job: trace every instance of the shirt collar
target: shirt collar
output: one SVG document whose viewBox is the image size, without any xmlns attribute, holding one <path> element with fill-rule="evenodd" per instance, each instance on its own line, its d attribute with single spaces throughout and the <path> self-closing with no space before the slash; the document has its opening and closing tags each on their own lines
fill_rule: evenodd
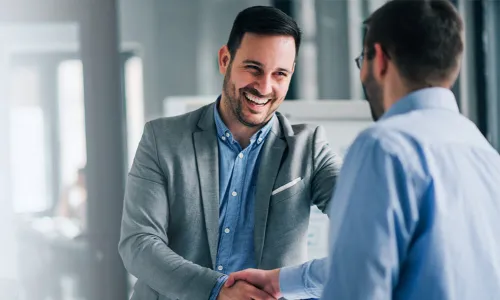
<svg viewBox="0 0 500 300">
<path fill-rule="evenodd" d="M 434 87 L 432 88 L 426 88 L 415 91 L 402 98 L 392 105 L 389 110 L 384 113 L 380 120 L 386 119 L 396 115 L 407 113 L 415 110 L 430 109 L 444 109 L 459 113 L 459 109 L 454 95 L 451 90 L 444 88 Z"/>
<path fill-rule="evenodd" d="M 237 142 L 233 138 L 232 134 L 225 124 L 220 115 L 218 111 L 220 100 L 220 95 L 215 102 L 214 109 L 214 116 L 215 122 L 218 138 L 224 141 L 228 141 L 232 143 Z M 276 118 L 276 114 L 273 114 L 272 118 L 268 121 L 266 125 L 263 127 L 250 138 L 250 145 L 257 141 L 257 144 L 261 144 L 265 139 L 272 128 L 272 125 Z"/>
</svg>

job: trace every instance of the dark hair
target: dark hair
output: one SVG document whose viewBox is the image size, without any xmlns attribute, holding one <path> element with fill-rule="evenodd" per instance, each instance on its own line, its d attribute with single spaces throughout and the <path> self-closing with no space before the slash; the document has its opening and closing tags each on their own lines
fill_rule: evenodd
<svg viewBox="0 0 500 300">
<path fill-rule="evenodd" d="M 278 35 L 291 36 L 295 39 L 296 56 L 298 53 L 301 40 L 301 32 L 297 24 L 292 18 L 282 11 L 276 8 L 268 6 L 254 6 L 243 10 L 239 13 L 234 21 L 233 26 L 228 39 L 227 46 L 231 55 L 231 60 L 233 60 L 236 52 L 240 46 L 245 33 L 250 33 L 264 35 Z"/>
<path fill-rule="evenodd" d="M 446 0 L 394 0 L 387 3 L 373 13 L 365 22 L 365 47 L 367 59 L 372 59 L 374 54 L 374 44 L 379 43 L 387 55 L 392 59 L 404 78 L 413 84 L 431 85 L 453 79 L 457 72 L 464 46 L 462 38 L 463 25 L 460 15 L 452 4 Z"/>
</svg>

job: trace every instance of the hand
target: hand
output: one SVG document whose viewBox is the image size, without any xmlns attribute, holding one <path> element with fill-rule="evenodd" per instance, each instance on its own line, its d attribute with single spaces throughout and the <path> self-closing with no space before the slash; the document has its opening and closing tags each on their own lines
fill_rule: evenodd
<svg viewBox="0 0 500 300">
<path fill-rule="evenodd" d="M 236 283 L 242 282 L 237 280 L 242 280 L 247 282 L 261 289 L 277 299 L 281 297 L 280 287 L 279 280 L 279 275 L 280 269 L 271 270 L 269 271 L 253 269 L 248 269 L 241 271 L 230 274 L 228 279 L 225 284 L 225 287 L 230 287 Z"/>
<path fill-rule="evenodd" d="M 235 283 L 231 284 L 231 287 L 224 285 L 220 291 L 217 300 L 251 300 L 249 299 L 256 300 L 276 300 L 276 298 L 248 283 L 243 281 L 240 281 Z"/>
</svg>

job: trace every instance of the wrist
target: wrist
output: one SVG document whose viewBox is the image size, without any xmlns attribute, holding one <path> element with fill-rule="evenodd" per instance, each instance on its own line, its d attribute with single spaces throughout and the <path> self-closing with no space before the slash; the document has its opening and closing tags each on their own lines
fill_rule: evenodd
<svg viewBox="0 0 500 300">
<path fill-rule="evenodd" d="M 277 297 L 281 297 L 280 282 L 280 270 L 282 269 L 275 269 L 270 271 L 271 273 L 271 285 L 273 293 L 273 295 Z"/>
<path fill-rule="evenodd" d="M 224 285 L 228 277 L 227 275 L 222 275 L 224 276 L 219 277 L 215 285 L 212 290 L 209 300 L 214 300 L 219 299 L 219 296 L 221 292 L 224 288 Z"/>
</svg>

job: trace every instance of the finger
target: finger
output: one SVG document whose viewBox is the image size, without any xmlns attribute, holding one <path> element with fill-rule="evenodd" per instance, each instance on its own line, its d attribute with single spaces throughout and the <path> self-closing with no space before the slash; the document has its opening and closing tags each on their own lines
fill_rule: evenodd
<svg viewBox="0 0 500 300">
<path fill-rule="evenodd" d="M 231 274 L 230 274 L 224 285 L 225 287 L 229 287 L 233 286 L 236 281 L 233 274 L 235 273 Z"/>
<path fill-rule="evenodd" d="M 249 275 L 247 271 L 238 271 L 240 272 L 235 272 L 230 274 L 227 281 L 226 282 L 225 286 L 227 287 L 231 287 L 236 281 L 241 280 L 247 281 L 247 280 L 249 277 Z"/>
</svg>

